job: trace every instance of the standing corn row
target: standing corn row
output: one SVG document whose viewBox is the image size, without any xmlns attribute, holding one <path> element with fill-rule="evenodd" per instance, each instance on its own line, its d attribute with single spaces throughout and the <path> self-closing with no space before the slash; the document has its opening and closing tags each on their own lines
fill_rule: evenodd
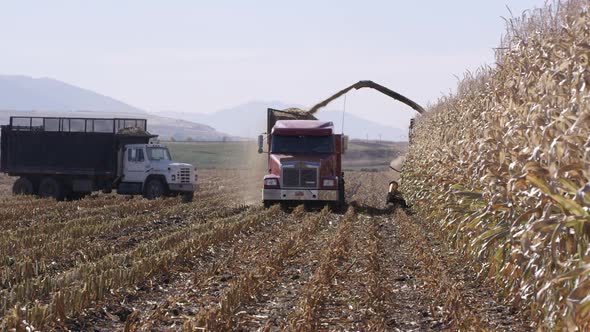
<svg viewBox="0 0 590 332">
<path fill-rule="evenodd" d="M 516 305 L 528 305 L 540 325 L 550 328 L 573 327 L 588 328 L 590 321 L 590 250 L 588 245 L 590 237 L 590 26 L 589 1 L 579 0 L 534 11 L 530 16 L 510 20 L 508 34 L 497 54 L 497 67 L 484 69 L 460 82 L 456 95 L 443 98 L 424 116 L 417 120 L 404 170 L 402 190 L 419 215 L 441 225 L 459 248 L 471 253 L 477 258 L 488 275 L 498 282 Z"/>
</svg>

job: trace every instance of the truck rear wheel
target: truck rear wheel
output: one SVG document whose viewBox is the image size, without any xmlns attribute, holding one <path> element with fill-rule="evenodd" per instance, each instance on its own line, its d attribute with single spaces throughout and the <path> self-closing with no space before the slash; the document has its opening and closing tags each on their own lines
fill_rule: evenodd
<svg viewBox="0 0 590 332">
<path fill-rule="evenodd" d="M 92 193 L 88 192 L 69 192 L 68 195 L 66 195 L 69 200 L 79 200 L 83 199 Z"/>
<path fill-rule="evenodd" d="M 339 181 L 338 201 L 338 203 L 342 209 L 344 207 L 346 203 L 345 198 L 345 184 L 344 180 L 340 180 L 342 181 Z"/>
<path fill-rule="evenodd" d="M 145 185 L 144 192 L 143 196 L 148 199 L 155 199 L 165 195 L 166 193 L 166 188 L 162 181 L 158 179 L 150 179 Z"/>
<path fill-rule="evenodd" d="M 54 198 L 57 200 L 63 200 L 64 196 L 64 190 L 63 186 L 59 181 L 51 177 L 47 177 L 42 179 L 39 185 L 39 196 L 43 198 Z"/>
<path fill-rule="evenodd" d="M 34 189 L 33 184 L 31 180 L 25 177 L 21 177 L 17 179 L 13 185 L 12 191 L 14 195 L 33 195 L 34 193 Z"/>
<path fill-rule="evenodd" d="M 193 201 L 194 193 L 195 192 L 186 192 L 181 195 L 181 199 L 183 203 L 189 203 Z"/>
</svg>

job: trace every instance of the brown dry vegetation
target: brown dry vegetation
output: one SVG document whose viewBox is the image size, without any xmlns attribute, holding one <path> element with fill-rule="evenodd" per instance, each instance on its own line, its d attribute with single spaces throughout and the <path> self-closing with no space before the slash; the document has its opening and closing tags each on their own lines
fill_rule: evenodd
<svg viewBox="0 0 590 332">
<path fill-rule="evenodd" d="M 392 173 L 348 172 L 347 198 L 351 203 L 345 214 L 328 211 L 305 211 L 302 206 L 288 212 L 275 207 L 266 210 L 257 204 L 246 206 L 242 192 L 260 179 L 235 170 L 201 171 L 202 188 L 192 204 L 183 204 L 177 199 L 147 200 L 114 195 L 94 195 L 79 201 L 63 202 L 10 196 L 5 191 L 0 200 L 1 227 L 0 242 L 0 325 L 2 330 L 82 330 L 103 331 L 184 330 L 189 331 L 264 330 L 314 331 L 319 330 L 438 330 L 458 328 L 508 330 L 527 330 L 527 322 L 516 312 L 496 301 L 495 295 L 465 264 L 462 256 L 445 246 L 435 231 L 405 212 L 384 204 L 387 183 Z M 7 189 L 10 181 L 2 177 L 3 188 Z"/>
<path fill-rule="evenodd" d="M 418 119 L 403 174 L 403 190 L 420 217 L 438 226 L 460 251 L 471 256 L 480 273 L 496 283 L 505 297 L 517 308 L 527 308 L 540 328 L 551 330 L 557 329 L 586 330 L 590 327 L 590 226 L 590 95 L 588 91 L 590 80 L 590 18 L 588 1 L 565 1 L 558 5 L 529 13 L 527 17 L 508 20 L 508 34 L 497 53 L 497 66 L 469 75 L 460 83 L 457 94 L 442 99 L 424 116 Z"/>
</svg>

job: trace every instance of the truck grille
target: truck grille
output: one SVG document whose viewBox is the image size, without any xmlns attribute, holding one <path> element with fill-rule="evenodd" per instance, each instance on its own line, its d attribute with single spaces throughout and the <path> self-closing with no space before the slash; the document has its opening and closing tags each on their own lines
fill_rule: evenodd
<svg viewBox="0 0 590 332">
<path fill-rule="evenodd" d="M 190 168 L 181 168 L 180 171 L 180 182 L 183 183 L 190 183 L 191 181 L 191 172 Z"/>
<path fill-rule="evenodd" d="M 317 188 L 317 168 L 283 168 L 282 173 L 282 180 L 284 188 Z"/>
</svg>

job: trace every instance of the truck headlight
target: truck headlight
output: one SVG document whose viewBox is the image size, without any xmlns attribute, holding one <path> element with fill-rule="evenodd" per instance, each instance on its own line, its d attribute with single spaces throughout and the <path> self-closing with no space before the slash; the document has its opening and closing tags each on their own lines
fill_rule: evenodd
<svg viewBox="0 0 590 332">
<path fill-rule="evenodd" d="M 172 181 L 176 181 L 176 175 L 172 174 L 174 175 L 171 175 L 171 179 Z"/>
<path fill-rule="evenodd" d="M 335 180 L 333 179 L 324 179 L 322 183 L 324 187 L 333 187 L 335 184 Z"/>
<path fill-rule="evenodd" d="M 278 179 L 274 178 L 266 178 L 268 179 L 264 179 L 264 184 L 265 186 L 274 187 L 278 186 Z"/>
</svg>

